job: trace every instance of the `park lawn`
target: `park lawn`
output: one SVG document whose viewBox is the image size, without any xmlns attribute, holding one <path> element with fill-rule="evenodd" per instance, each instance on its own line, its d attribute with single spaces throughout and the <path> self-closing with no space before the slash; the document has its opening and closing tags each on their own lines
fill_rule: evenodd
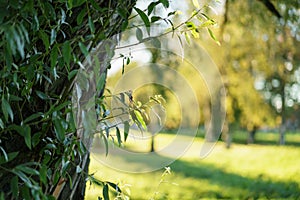
<svg viewBox="0 0 300 200">
<path fill-rule="evenodd" d="M 228 198 L 232 199 L 271 198 L 300 198 L 300 147 L 293 145 L 279 146 L 268 143 L 268 145 L 255 145 L 233 144 L 230 149 L 226 149 L 223 142 L 218 142 L 211 153 L 207 157 L 200 159 L 199 154 L 204 139 L 196 137 L 191 146 L 182 157 L 169 165 L 171 169 L 171 174 L 164 176 L 161 184 L 164 168 L 148 173 L 131 173 L 121 172 L 111 168 L 116 168 L 126 171 L 132 171 L 143 168 L 147 169 L 147 165 L 151 165 L 151 161 L 143 164 L 136 162 L 129 161 L 125 158 L 116 156 L 112 156 L 115 160 L 114 164 L 103 163 L 101 160 L 109 159 L 110 154 L 105 158 L 99 149 L 99 145 L 96 144 L 91 155 L 90 173 L 94 173 L 94 176 L 102 180 L 118 183 L 123 191 L 130 193 L 130 199 L 150 199 L 154 197 L 156 199 L 198 199 L 207 198 L 211 199 Z M 159 150 L 170 144 L 175 137 L 169 134 L 159 134 L 156 139 L 156 149 Z M 129 139 L 127 145 L 131 148 L 138 148 L 140 152 L 149 150 L 149 141 L 145 140 Z M 95 199 L 102 194 L 102 188 L 87 183 L 86 199 Z M 291 142 L 291 144 L 300 143 L 300 135 L 290 134 L 287 138 L 287 143 Z M 160 155 L 160 159 L 169 160 L 175 160 L 171 152 Z M 257 136 L 263 140 L 269 138 L 276 138 L 270 134 L 263 134 L 261 133 Z M 189 140 L 186 136 L 180 136 L 182 141 Z"/>
</svg>

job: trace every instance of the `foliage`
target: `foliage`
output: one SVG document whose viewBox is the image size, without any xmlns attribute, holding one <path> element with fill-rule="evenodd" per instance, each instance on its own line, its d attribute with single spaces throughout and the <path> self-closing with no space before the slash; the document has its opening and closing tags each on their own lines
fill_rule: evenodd
<svg viewBox="0 0 300 200">
<path fill-rule="evenodd" d="M 71 100 L 73 83 L 79 68 L 84 67 L 83 59 L 92 60 L 89 52 L 102 41 L 109 38 L 121 30 L 126 28 L 126 22 L 134 1 L 120 1 L 110 4 L 99 1 L 31 1 L 6 1 L 1 4 L 0 28 L 1 36 L 1 68 L 0 72 L 1 80 L 0 86 L 1 98 L 0 120 L 1 178 L 0 185 L 2 198 L 47 199 L 57 198 L 56 190 L 67 181 L 71 188 L 76 185 L 73 181 L 79 181 L 74 178 L 84 176 L 84 157 L 87 153 L 84 138 L 78 137 L 74 114 Z M 98 79 L 97 93 L 101 94 L 104 86 L 103 79 Z M 101 60 L 97 67 L 102 69 L 105 78 L 105 60 Z M 71 169 L 75 168 L 77 176 L 73 176 Z M 115 20 L 119 23 L 111 24 L 111 20 Z M 99 70 L 95 76 L 101 76 Z"/>
</svg>

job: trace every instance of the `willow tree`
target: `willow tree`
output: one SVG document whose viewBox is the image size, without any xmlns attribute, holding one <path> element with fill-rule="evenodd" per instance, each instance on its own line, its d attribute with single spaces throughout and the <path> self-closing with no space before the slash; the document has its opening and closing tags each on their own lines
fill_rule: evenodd
<svg viewBox="0 0 300 200">
<path fill-rule="evenodd" d="M 94 73 L 94 77 L 102 77 L 101 83 L 96 90 L 96 96 L 101 97 L 109 61 L 115 44 L 113 36 L 127 28 L 128 18 L 136 1 L 132 0 L 113 1 L 83 0 L 35 1 L 29 0 L 27 1 L 1 1 L 0 28 L 1 35 L 0 70 L 1 79 L 0 84 L 1 105 L 0 114 L 0 199 L 83 199 L 89 159 L 89 147 L 91 143 L 90 135 L 84 135 L 85 132 L 77 128 L 86 120 L 83 116 L 78 120 L 72 110 L 72 91 L 76 75 L 79 69 L 84 67 L 85 60 L 89 59 L 89 53 L 94 49 L 100 49 L 96 55 L 99 61 L 98 66 L 99 71 Z M 80 96 L 78 101 L 83 101 L 87 96 Z M 107 194 L 107 184 L 103 183 L 106 189 L 103 195 Z M 79 123 L 75 127 L 75 120 Z"/>
</svg>

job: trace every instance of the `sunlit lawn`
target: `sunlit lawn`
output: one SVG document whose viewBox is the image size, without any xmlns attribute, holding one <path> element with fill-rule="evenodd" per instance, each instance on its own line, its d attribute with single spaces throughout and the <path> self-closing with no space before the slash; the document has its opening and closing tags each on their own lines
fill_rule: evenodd
<svg viewBox="0 0 300 200">
<path fill-rule="evenodd" d="M 154 172 L 137 174 L 121 172 L 111 169 L 116 168 L 123 170 L 135 171 L 137 169 L 147 169 L 153 164 L 150 158 L 145 155 L 145 160 L 150 159 L 148 162 L 140 163 L 133 162 L 128 158 L 120 156 L 112 156 L 114 161 L 108 167 L 101 164 L 100 160 L 104 158 L 97 144 L 94 150 L 91 157 L 90 173 L 95 173 L 95 176 L 100 179 L 118 183 L 123 190 L 128 192 L 130 189 L 130 199 L 151 199 L 153 196 L 156 199 L 194 199 L 211 198 L 215 199 L 224 198 L 236 199 L 263 198 L 300 198 L 300 147 L 295 145 L 300 143 L 300 134 L 289 134 L 287 137 L 287 146 L 277 146 L 276 141 L 279 135 L 273 134 L 258 133 L 257 137 L 260 141 L 267 142 L 268 145 L 257 144 L 253 145 L 233 144 L 231 149 L 226 149 L 224 143 L 218 142 L 212 152 L 205 159 L 200 159 L 199 154 L 203 143 L 203 139 L 198 137 L 194 140 L 193 144 L 184 156 L 169 165 L 171 169 L 171 174 L 164 177 L 164 182 L 159 185 L 164 169 L 160 169 Z M 174 137 L 169 134 L 159 134 L 156 139 L 156 149 L 161 149 L 170 144 Z M 126 144 L 132 148 L 139 148 L 140 151 L 145 151 L 149 149 L 149 141 L 145 140 L 132 139 Z M 86 199 L 95 199 L 102 194 L 102 188 L 87 185 Z M 159 156 L 159 162 L 163 162 L 163 160 L 172 160 L 172 151 Z M 236 135 L 238 141 L 242 140 L 244 136 Z M 182 141 L 188 140 L 189 138 L 182 136 Z"/>
</svg>

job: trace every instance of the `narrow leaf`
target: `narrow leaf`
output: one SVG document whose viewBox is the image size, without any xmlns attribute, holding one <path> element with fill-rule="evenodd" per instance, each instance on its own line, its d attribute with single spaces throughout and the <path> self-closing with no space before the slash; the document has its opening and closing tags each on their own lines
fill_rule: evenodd
<svg viewBox="0 0 300 200">
<path fill-rule="evenodd" d="M 129 131 L 130 125 L 128 121 L 125 121 L 124 124 L 124 141 L 126 141 L 129 134 Z"/>
<path fill-rule="evenodd" d="M 52 69 L 56 66 L 58 55 L 58 49 L 56 45 L 55 44 L 51 51 L 50 56 L 50 65 Z"/>
<path fill-rule="evenodd" d="M 40 177 L 40 179 L 42 182 L 43 183 L 46 185 L 47 185 L 47 167 L 43 165 L 44 166 L 41 166 L 39 171 Z"/>
<path fill-rule="evenodd" d="M 54 126 L 57 139 L 61 142 L 63 142 L 65 138 L 65 131 L 59 119 L 55 119 L 54 122 Z"/>
<path fill-rule="evenodd" d="M 56 30 L 54 29 L 51 30 L 50 44 L 51 45 L 55 42 L 57 34 Z"/>
<path fill-rule="evenodd" d="M 19 153 L 20 152 L 11 152 L 13 153 L 9 153 L 7 154 L 8 158 L 7 161 L 5 158 L 1 157 L 0 158 L 0 164 L 7 163 L 13 160 Z"/>
<path fill-rule="evenodd" d="M 151 19 L 151 23 L 153 23 L 162 19 L 161 17 L 157 16 L 152 16 Z"/>
<path fill-rule="evenodd" d="M 37 96 L 44 100 L 50 99 L 49 98 L 49 96 L 44 93 L 40 91 L 36 90 L 36 92 Z"/>
<path fill-rule="evenodd" d="M 122 143 L 120 131 L 118 127 L 116 127 L 116 134 L 119 146 L 121 146 Z"/>
<path fill-rule="evenodd" d="M 137 28 L 136 31 L 136 37 L 139 42 L 141 42 L 143 39 L 143 33 L 141 29 L 139 28 Z"/>
<path fill-rule="evenodd" d="M 159 0 L 159 2 L 161 2 L 165 8 L 168 8 L 169 6 L 169 0 Z"/>
<path fill-rule="evenodd" d="M 220 43 L 215 36 L 211 30 L 212 29 L 207 28 L 211 38 L 219 45 L 220 45 Z"/>
<path fill-rule="evenodd" d="M 6 152 L 2 147 L 1 145 L 0 148 L 1 152 L 2 151 L 4 157 L 4 161 L 7 162 L 8 160 L 8 156 Z"/>
<path fill-rule="evenodd" d="M 142 126 L 144 130 L 147 130 L 147 127 L 145 122 L 140 112 L 141 111 L 135 110 L 134 111 L 135 115 L 138 121 Z"/>
<path fill-rule="evenodd" d="M 110 182 L 105 182 L 110 186 L 115 190 L 116 190 L 116 191 L 121 193 L 122 192 L 118 185 L 114 183 Z"/>
<path fill-rule="evenodd" d="M 2 105 L 2 111 L 5 119 L 8 123 L 8 115 L 10 118 L 12 122 L 14 118 L 14 117 L 12 109 L 10 105 L 6 99 L 2 98 L 2 103 L 1 107 Z"/>
<path fill-rule="evenodd" d="M 25 126 L 24 127 L 24 139 L 26 144 L 29 149 L 31 149 L 31 128 L 27 125 Z"/>
<path fill-rule="evenodd" d="M 62 50 L 64 62 L 68 65 L 70 64 L 71 58 L 71 50 L 72 52 L 71 46 L 69 41 L 65 41 L 67 42 L 64 42 Z"/>
<path fill-rule="evenodd" d="M 148 34 L 149 36 L 150 34 L 150 22 L 148 17 L 143 11 L 138 8 L 134 7 L 134 8 L 139 15 L 143 21 L 146 27 Z"/>
<path fill-rule="evenodd" d="M 25 124 L 29 122 L 42 116 L 44 114 L 40 112 L 36 113 L 35 113 L 26 118 L 23 122 Z"/>
<path fill-rule="evenodd" d="M 10 183 L 12 194 L 14 198 L 18 197 L 19 188 L 18 185 L 18 178 L 19 177 L 15 176 L 10 180 Z"/>
<path fill-rule="evenodd" d="M 103 196 L 104 200 L 109 200 L 109 195 L 108 186 L 106 183 L 103 188 Z"/>
<path fill-rule="evenodd" d="M 89 29 L 90 28 L 92 34 L 96 33 L 95 32 L 95 27 L 92 19 L 90 15 L 88 18 Z"/>
<path fill-rule="evenodd" d="M 148 16 L 151 14 L 155 7 L 159 2 L 152 2 L 148 5 L 147 9 L 148 11 L 147 15 L 148 13 Z"/>
</svg>

